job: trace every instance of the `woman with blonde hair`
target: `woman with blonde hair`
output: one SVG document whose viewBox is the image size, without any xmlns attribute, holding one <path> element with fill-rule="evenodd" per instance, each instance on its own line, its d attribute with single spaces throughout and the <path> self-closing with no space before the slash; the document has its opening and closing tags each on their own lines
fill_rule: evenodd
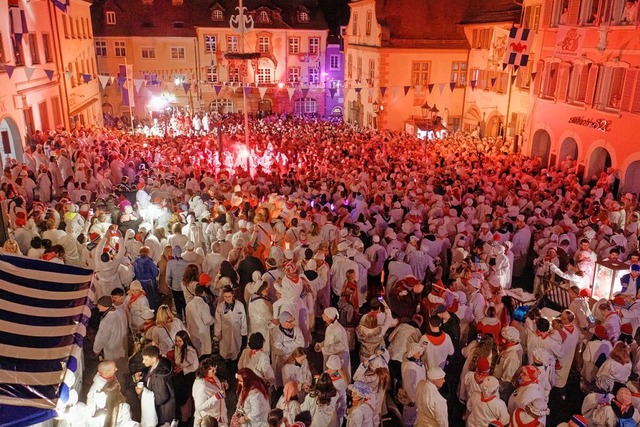
<svg viewBox="0 0 640 427">
<path fill-rule="evenodd" d="M 311 387 L 312 381 L 312 376 L 305 351 L 302 347 L 296 348 L 285 362 L 282 368 L 282 380 L 284 385 L 291 381 L 295 381 L 299 387 L 298 393 L 301 400 L 302 400 Z"/>
<path fill-rule="evenodd" d="M 625 384 L 628 380 L 632 370 L 632 364 L 631 364 L 629 347 L 623 342 L 617 342 L 611 351 L 608 358 L 597 371 L 596 380 L 601 377 L 609 377 L 614 379 L 614 381 Z"/>
<path fill-rule="evenodd" d="M 1 252 L 2 254 L 16 256 L 22 256 L 22 253 L 20 251 L 19 246 L 16 240 L 12 239 L 8 239 L 4 244 L 2 247 Z"/>
<path fill-rule="evenodd" d="M 156 316 L 156 327 L 153 329 L 152 336 L 153 343 L 158 346 L 162 355 L 166 355 L 171 350 L 172 350 L 175 344 L 174 338 L 178 332 L 185 329 L 183 322 L 174 316 L 169 306 L 163 305 L 158 308 Z"/>
<path fill-rule="evenodd" d="M 158 285 L 159 303 L 171 306 L 169 307 L 173 307 L 173 300 L 171 290 L 169 285 L 167 281 L 167 267 L 168 263 L 173 257 L 172 250 L 172 246 L 166 245 L 168 246 L 164 246 L 163 252 L 161 257 L 157 264 L 159 270 Z"/>
</svg>

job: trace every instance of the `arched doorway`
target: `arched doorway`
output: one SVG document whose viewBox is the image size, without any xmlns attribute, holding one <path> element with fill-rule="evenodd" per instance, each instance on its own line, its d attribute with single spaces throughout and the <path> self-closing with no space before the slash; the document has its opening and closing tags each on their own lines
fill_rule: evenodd
<svg viewBox="0 0 640 427">
<path fill-rule="evenodd" d="M 544 129 L 540 129 L 534 133 L 531 154 L 532 157 L 541 157 L 543 166 L 548 166 L 551 142 L 550 134 Z"/>
<path fill-rule="evenodd" d="M 568 136 L 562 143 L 559 156 L 559 161 L 562 162 L 569 156 L 572 160 L 576 160 L 578 155 L 578 150 L 577 143 L 574 138 Z"/>
<path fill-rule="evenodd" d="M 496 114 L 492 114 L 489 118 L 486 124 L 484 136 L 489 137 L 496 137 L 503 134 L 503 126 L 504 120 L 502 115 Z"/>
<path fill-rule="evenodd" d="M 103 114 L 112 115 L 113 115 L 113 106 L 109 103 L 103 103 L 102 106 Z"/>
<path fill-rule="evenodd" d="M 272 113 L 272 101 L 267 99 L 263 99 L 258 102 L 258 113 L 261 115 L 267 115 Z"/>
<path fill-rule="evenodd" d="M 331 114 L 333 116 L 341 116 L 343 115 L 343 111 L 342 107 L 337 106 L 332 109 Z"/>
<path fill-rule="evenodd" d="M 611 166 L 612 163 L 610 154 L 605 148 L 601 147 L 597 147 L 590 155 L 588 170 L 586 177 L 587 181 L 591 179 L 594 176 L 598 177 L 600 173 L 604 171 Z"/>
<path fill-rule="evenodd" d="M 4 165 L 4 162 L 7 156 L 14 158 L 19 162 L 23 162 L 23 147 L 19 129 L 14 120 L 6 116 L 0 123 L 0 165 Z"/>
<path fill-rule="evenodd" d="M 622 187 L 622 192 L 624 193 L 629 192 L 634 193 L 638 193 L 640 190 L 640 160 L 636 160 L 629 165 L 627 169 L 624 177 L 624 181 Z"/>
</svg>

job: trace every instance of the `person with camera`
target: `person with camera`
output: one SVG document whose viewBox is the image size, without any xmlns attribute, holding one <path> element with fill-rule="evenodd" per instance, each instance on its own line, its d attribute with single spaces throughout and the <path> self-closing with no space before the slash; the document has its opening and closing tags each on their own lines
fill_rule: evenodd
<svg viewBox="0 0 640 427">
<path fill-rule="evenodd" d="M 212 358 L 206 358 L 200 362 L 200 366 L 196 372 L 196 378 L 193 384 L 192 393 L 195 408 L 194 417 L 194 427 L 206 426 L 209 419 L 214 419 L 219 423 L 227 425 L 228 421 L 228 417 L 225 399 L 225 394 L 228 387 L 228 383 L 221 381 L 216 374 L 218 367 Z"/>
<path fill-rule="evenodd" d="M 264 381 L 249 368 L 241 368 L 236 374 L 238 403 L 234 414 L 231 420 L 230 426 L 265 427 L 268 425 L 268 413 L 270 409 L 268 389 Z"/>
</svg>

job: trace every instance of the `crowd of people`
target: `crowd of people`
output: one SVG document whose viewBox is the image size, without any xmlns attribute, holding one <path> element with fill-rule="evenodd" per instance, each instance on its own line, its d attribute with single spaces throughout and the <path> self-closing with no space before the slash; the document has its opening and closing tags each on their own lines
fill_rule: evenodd
<svg viewBox="0 0 640 427">
<path fill-rule="evenodd" d="M 0 184 L 0 198 L 10 234 L 0 253 L 93 269 L 96 310 L 85 345 L 101 361 L 84 375 L 95 377 L 80 407 L 89 426 L 178 425 L 361 427 L 379 426 L 390 419 L 402 426 L 545 426 L 551 399 L 565 399 L 572 374 L 580 375 L 575 387 L 586 395 L 580 413 L 553 414 L 570 426 L 636 426 L 640 420 L 640 354 L 635 337 L 640 322 L 637 194 L 618 194 L 617 172 L 609 169 L 583 182 L 571 157 L 553 167 L 513 151 L 507 141 L 457 133 L 424 142 L 404 133 L 356 129 L 339 121 L 271 116 L 251 121 L 247 162 L 218 158 L 217 139 L 209 135 L 153 137 L 124 133 L 110 128 L 37 133 L 33 147 L 25 147 L 24 164 L 7 158 Z M 597 286 L 599 299 L 591 297 L 597 262 L 606 258 L 629 270 L 610 292 Z M 231 115 L 222 120 L 226 146 L 243 137 L 242 117 Z M 567 307 L 550 297 L 549 291 L 559 286 L 568 296 Z M 517 287 L 533 275 L 533 294 Z"/>
</svg>

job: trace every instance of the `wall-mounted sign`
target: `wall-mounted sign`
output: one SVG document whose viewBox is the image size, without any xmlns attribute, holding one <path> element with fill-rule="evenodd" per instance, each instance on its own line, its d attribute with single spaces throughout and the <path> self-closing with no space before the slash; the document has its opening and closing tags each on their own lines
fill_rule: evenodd
<svg viewBox="0 0 640 427">
<path fill-rule="evenodd" d="M 587 127 L 603 132 L 607 132 L 610 131 L 610 126 L 612 122 L 611 120 L 599 119 L 589 119 L 582 116 L 575 116 L 569 118 L 569 123 Z"/>
</svg>

